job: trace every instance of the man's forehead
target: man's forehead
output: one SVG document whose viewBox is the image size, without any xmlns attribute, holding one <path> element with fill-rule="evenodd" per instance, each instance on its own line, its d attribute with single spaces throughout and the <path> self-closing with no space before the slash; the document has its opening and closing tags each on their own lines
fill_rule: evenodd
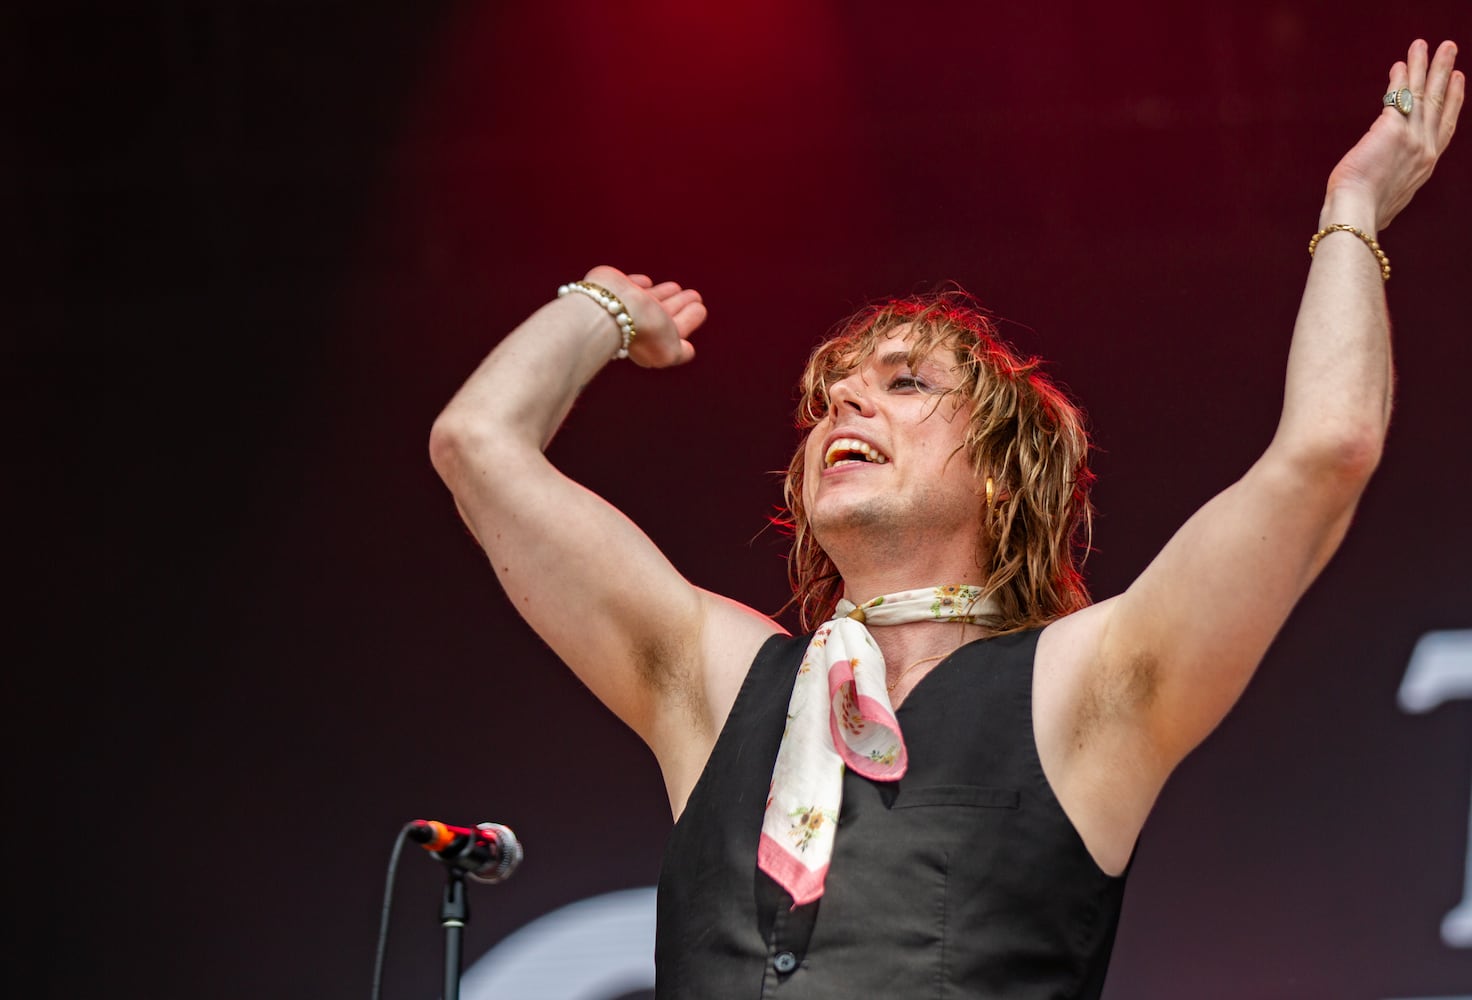
<svg viewBox="0 0 1472 1000">
<path fill-rule="evenodd" d="M 956 366 L 958 345 L 953 337 L 915 335 L 907 326 L 878 339 L 867 349 L 856 352 L 850 359 L 850 363 L 857 366 L 868 362 L 882 369 L 916 366 L 936 367 L 950 372 Z"/>
</svg>

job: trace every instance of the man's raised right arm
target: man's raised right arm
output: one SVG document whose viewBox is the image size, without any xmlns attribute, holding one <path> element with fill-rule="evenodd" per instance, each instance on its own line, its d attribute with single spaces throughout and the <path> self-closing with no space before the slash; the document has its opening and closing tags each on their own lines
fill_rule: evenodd
<svg viewBox="0 0 1472 1000">
<path fill-rule="evenodd" d="M 617 324 L 602 306 L 583 294 L 569 294 L 544 306 L 508 335 L 476 370 L 436 421 L 430 443 L 432 461 L 518 612 L 591 689 L 595 695 L 648 743 L 659 759 L 676 814 L 699 773 L 755 651 L 778 627 L 764 616 L 690 585 L 632 522 L 606 502 L 561 474 L 542 454 L 582 388 L 607 363 L 621 342 Z M 707 317 L 698 292 L 599 266 L 586 279 L 612 291 L 632 316 L 638 329 L 629 356 L 644 367 L 665 367 L 690 361 L 695 353 L 687 338 Z"/>
</svg>

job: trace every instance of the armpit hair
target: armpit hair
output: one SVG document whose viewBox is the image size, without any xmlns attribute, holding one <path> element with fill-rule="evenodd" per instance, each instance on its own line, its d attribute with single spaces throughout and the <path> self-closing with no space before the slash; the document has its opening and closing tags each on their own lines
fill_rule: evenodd
<svg viewBox="0 0 1472 1000">
<path fill-rule="evenodd" d="M 704 712 L 703 685 L 699 676 L 697 646 L 693 638 L 672 633 L 635 644 L 632 650 L 633 659 L 640 681 L 656 695 L 672 700 L 696 726 L 704 727 L 709 724 Z"/>
</svg>

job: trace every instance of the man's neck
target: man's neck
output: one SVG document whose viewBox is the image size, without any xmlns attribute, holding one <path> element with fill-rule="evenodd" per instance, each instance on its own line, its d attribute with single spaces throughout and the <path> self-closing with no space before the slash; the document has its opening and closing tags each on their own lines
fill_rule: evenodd
<svg viewBox="0 0 1472 1000">
<path fill-rule="evenodd" d="M 916 550 L 880 552 L 871 548 L 862 553 L 829 554 L 839 571 L 844 584 L 843 595 L 858 605 L 878 596 L 929 587 L 961 584 L 984 585 L 987 576 L 978 559 L 974 541 L 966 540 L 961 543 Z"/>
</svg>

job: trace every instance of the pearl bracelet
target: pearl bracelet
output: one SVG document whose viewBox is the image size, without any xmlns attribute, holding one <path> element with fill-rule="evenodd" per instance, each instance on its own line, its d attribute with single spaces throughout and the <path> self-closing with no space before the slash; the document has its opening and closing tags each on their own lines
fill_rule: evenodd
<svg viewBox="0 0 1472 1000">
<path fill-rule="evenodd" d="M 1376 258 L 1381 270 L 1382 282 L 1388 281 L 1391 270 L 1390 263 L 1387 256 L 1380 247 L 1377 241 L 1367 233 L 1353 226 L 1342 224 L 1330 224 L 1312 236 L 1309 242 L 1308 249 L 1311 259 L 1314 255 L 1317 245 L 1321 239 L 1332 232 L 1341 231 L 1350 233 L 1359 238 L 1369 248 Z"/>
<path fill-rule="evenodd" d="M 629 355 L 629 348 L 637 332 L 633 318 L 620 300 L 607 289 L 599 285 L 585 281 L 575 281 L 558 287 L 557 294 L 559 298 L 575 292 L 588 296 L 600 304 L 616 320 L 622 339 L 621 347 L 613 354 L 613 359 L 626 359 Z"/>
</svg>

